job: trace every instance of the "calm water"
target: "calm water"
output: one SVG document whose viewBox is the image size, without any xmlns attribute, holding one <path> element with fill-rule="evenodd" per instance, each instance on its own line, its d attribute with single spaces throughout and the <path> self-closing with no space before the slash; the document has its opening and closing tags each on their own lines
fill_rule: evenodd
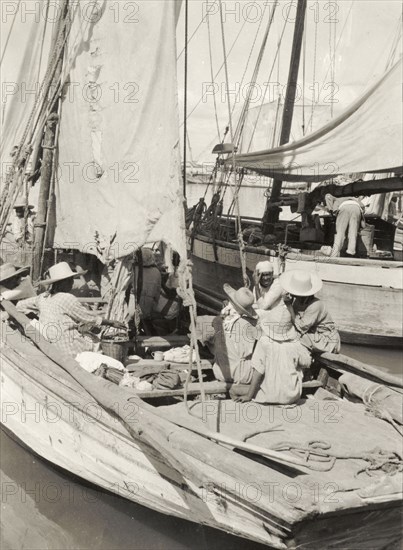
<svg viewBox="0 0 403 550">
<path fill-rule="evenodd" d="M 0 442 L 2 498 L 1 509 L 1 535 L 0 546 L 2 550 L 68 550 L 94 549 L 99 550 L 143 550 L 154 549 L 175 550 L 188 549 L 219 550 L 226 548 L 233 550 L 264 550 L 262 546 L 226 535 L 220 532 L 160 514 L 89 486 L 85 486 L 22 448 L 2 430 Z M 396 374 L 402 374 L 402 353 L 398 350 L 369 349 L 345 345 L 342 351 L 356 358 L 381 367 Z"/>
</svg>

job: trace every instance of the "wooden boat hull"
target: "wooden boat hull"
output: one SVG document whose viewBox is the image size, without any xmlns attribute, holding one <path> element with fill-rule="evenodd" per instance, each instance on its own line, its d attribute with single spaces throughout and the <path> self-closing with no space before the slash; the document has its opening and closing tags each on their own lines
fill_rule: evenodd
<svg viewBox="0 0 403 550">
<path fill-rule="evenodd" d="M 325 300 L 333 318 L 339 328 L 343 342 L 375 346 L 402 346 L 403 308 L 403 271 L 402 264 L 395 262 L 383 262 L 367 260 L 357 260 L 321 258 L 304 254 L 289 254 L 286 260 L 286 269 L 305 269 L 316 272 L 322 279 L 324 283 L 320 296 Z M 236 245 L 229 246 L 221 242 L 217 243 L 215 249 L 209 238 L 197 237 L 194 241 L 192 257 L 194 285 L 198 304 L 210 312 L 218 312 L 225 296 L 222 288 L 224 281 L 237 288 L 243 284 L 240 264 L 239 251 Z M 248 248 L 246 254 L 248 274 L 250 278 L 257 262 L 264 260 L 279 261 L 267 251 Z"/>
<path fill-rule="evenodd" d="M 164 458 L 151 447 L 133 439 L 119 421 L 95 403 L 83 388 L 54 363 L 17 333 L 9 337 L 0 350 L 1 376 L 2 424 L 18 439 L 40 456 L 71 473 L 106 490 L 163 513 L 203 524 L 280 549 L 292 548 L 321 549 L 325 547 L 344 548 L 354 542 L 354 548 L 382 548 L 398 540 L 400 535 L 400 501 L 390 496 L 365 503 L 348 497 L 336 505 L 337 515 L 333 505 L 320 512 L 313 498 L 314 507 L 302 505 L 285 509 L 283 499 L 256 498 L 255 486 L 259 486 L 261 471 L 266 472 L 267 484 L 281 485 L 281 474 L 255 463 L 252 479 L 256 479 L 249 497 L 247 489 L 252 486 L 246 477 L 238 492 L 227 492 L 233 480 L 217 463 L 217 469 L 194 457 L 186 455 L 196 469 L 201 467 L 211 476 L 217 477 L 214 487 L 198 487 L 187 480 L 165 462 Z M 293 478 L 283 477 L 288 486 Z M 133 408 L 133 421 L 136 421 L 136 412 Z"/>
</svg>

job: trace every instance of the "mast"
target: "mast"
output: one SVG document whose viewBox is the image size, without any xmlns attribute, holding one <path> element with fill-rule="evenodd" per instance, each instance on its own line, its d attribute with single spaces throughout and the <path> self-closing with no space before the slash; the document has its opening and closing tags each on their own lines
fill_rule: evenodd
<svg viewBox="0 0 403 550">
<path fill-rule="evenodd" d="M 44 135 L 41 174 L 41 181 L 38 200 L 38 210 L 35 222 L 35 227 L 34 250 L 32 264 L 32 277 L 35 282 L 40 276 L 42 252 L 45 245 L 47 213 L 51 183 L 53 175 L 53 165 L 55 142 L 56 130 L 58 122 L 58 114 L 60 99 L 59 97 L 54 103 L 48 114 Z M 66 31 L 65 20 L 67 13 L 69 0 L 64 0 L 62 7 L 63 18 L 61 17 L 52 37 L 49 58 L 50 63 L 52 58 L 52 53 L 57 47 L 58 41 L 63 38 Z M 63 64 L 63 58 L 64 46 L 61 50 L 56 66 L 50 89 L 56 89 L 61 76 Z"/>
<path fill-rule="evenodd" d="M 291 130 L 299 69 L 304 28 L 307 0 L 298 0 L 295 26 L 293 40 L 286 94 L 282 119 L 282 123 L 279 146 L 289 142 Z M 263 219 L 263 233 L 265 233 L 265 226 L 273 223 L 278 220 L 278 210 L 270 204 L 278 201 L 280 197 L 282 185 L 282 180 L 274 180 L 271 195 L 267 202 L 265 213 Z"/>
</svg>

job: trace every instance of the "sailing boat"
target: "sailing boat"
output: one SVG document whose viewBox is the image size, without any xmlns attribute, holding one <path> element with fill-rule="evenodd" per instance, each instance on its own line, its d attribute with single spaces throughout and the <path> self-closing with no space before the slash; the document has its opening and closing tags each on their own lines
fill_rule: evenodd
<svg viewBox="0 0 403 550">
<path fill-rule="evenodd" d="M 381 547 L 399 540 L 402 463 L 400 454 L 402 381 L 393 376 L 340 355 L 325 354 L 315 362 L 312 379 L 304 384 L 305 397 L 297 408 L 257 407 L 258 418 L 252 415 L 253 404 L 236 405 L 228 399 L 206 400 L 205 395 L 227 396 L 227 384 L 200 381 L 180 389 L 137 392 L 90 374 L 48 342 L 9 301 L 0 301 L 12 322 L 2 320 L 1 371 L 2 425 L 39 456 L 104 489 L 161 512 L 207 525 L 280 549 L 361 546 Z M 139 2 L 139 25 L 135 33 L 104 1 L 91 17 L 75 3 L 63 2 L 45 79 L 57 75 L 59 131 L 49 137 L 58 137 L 57 160 L 61 169 L 53 183 L 57 204 L 54 243 L 107 259 L 114 245 L 118 260 L 132 254 L 134 248 L 153 240 L 166 239 L 182 256 L 183 277 L 186 281 L 184 215 L 181 205 L 181 183 L 179 175 L 175 67 L 175 32 L 178 3 L 168 0 L 152 2 Z M 48 88 L 43 106 L 34 110 L 28 127 L 24 128 L 18 150 L 20 155 L 34 119 L 45 151 L 55 150 L 43 140 L 44 123 L 52 114 L 53 93 Z M 127 82 L 138 84 L 139 101 L 127 104 L 105 96 Z M 81 97 L 71 103 L 60 85 L 68 81 L 89 88 L 91 102 Z M 22 189 L 18 177 L 8 180 L 7 202 Z M 137 163 L 136 181 L 126 178 L 125 167 L 114 162 Z M 190 281 L 182 284 L 184 297 L 193 306 Z M 195 371 L 191 363 L 170 366 L 183 376 L 186 369 Z M 144 338 L 139 345 L 157 348 L 163 344 Z M 70 182 L 67 168 L 81 168 Z M 63 50 L 64 61 L 60 71 L 55 70 Z M 164 89 L 165 103 L 156 91 Z M 202 398 L 190 403 L 192 395 Z M 167 406 L 160 406 L 163 397 Z"/>
<path fill-rule="evenodd" d="M 393 241 L 396 227 L 375 217 L 367 219 L 375 228 L 375 235 L 368 235 L 366 246 L 361 242 L 363 258 L 325 257 L 318 251 L 323 244 L 333 244 L 333 233 L 329 225 L 325 226 L 327 242 L 315 236 L 315 227 L 310 228 L 311 236 L 302 238 L 301 223 L 277 220 L 274 213 L 272 223 L 249 217 L 237 220 L 235 215 L 222 216 L 217 221 L 214 235 L 202 225 L 192 229 L 192 260 L 194 264 L 194 285 L 199 305 L 206 311 L 215 313 L 220 310 L 223 295 L 222 286 L 225 281 L 237 287 L 248 277 L 250 282 L 256 263 L 269 258 L 276 263 L 281 260 L 281 269 L 299 268 L 317 272 L 324 282 L 322 296 L 340 330 L 343 343 L 386 346 L 400 346 L 402 342 L 403 311 L 402 262 L 393 260 Z M 240 147 L 246 141 L 247 149 L 233 155 L 231 143 L 216 148 L 219 165 L 224 164 L 226 173 L 239 172 L 241 178 L 252 173 L 274 179 L 264 218 L 270 217 L 270 209 L 293 205 L 298 212 L 310 215 L 315 204 L 324 199 L 326 191 L 341 196 L 402 191 L 401 124 L 400 77 L 403 63 L 400 58 L 386 73 L 347 108 L 315 131 L 288 143 L 291 126 L 292 100 L 286 98 L 280 147 L 249 152 L 249 146 L 256 135 L 257 116 L 253 113 L 257 108 L 251 109 L 252 129 L 240 142 Z M 298 197 L 288 197 L 283 200 L 280 196 L 281 182 L 302 182 L 310 186 L 325 180 L 331 184 L 327 187 L 322 185 L 305 198 L 305 207 L 298 208 Z M 294 47 L 288 85 L 295 94 L 302 37 L 302 30 L 299 34 L 299 46 Z M 261 229 L 272 239 L 264 243 L 262 238 L 256 243 L 241 243 L 241 261 L 237 243 L 240 233 L 248 234 Z M 366 173 L 369 181 L 345 186 L 332 185 L 333 177 Z M 382 255 L 372 254 L 373 243 L 386 253 Z M 235 183 L 236 193 L 239 197 L 243 183 Z M 232 185 L 218 185 L 217 189 L 221 193 Z M 247 269 L 242 278 L 241 263 Z M 281 244 L 281 255 L 277 253 Z"/>
</svg>

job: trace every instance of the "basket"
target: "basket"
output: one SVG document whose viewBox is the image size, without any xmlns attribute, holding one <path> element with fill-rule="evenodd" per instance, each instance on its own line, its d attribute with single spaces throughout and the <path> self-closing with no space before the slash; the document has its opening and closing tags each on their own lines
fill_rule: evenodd
<svg viewBox="0 0 403 550">
<path fill-rule="evenodd" d="M 116 341 L 108 339 L 110 340 L 101 340 L 101 348 L 105 355 L 107 355 L 123 363 L 124 363 L 127 358 L 128 353 L 127 340 Z"/>
</svg>

